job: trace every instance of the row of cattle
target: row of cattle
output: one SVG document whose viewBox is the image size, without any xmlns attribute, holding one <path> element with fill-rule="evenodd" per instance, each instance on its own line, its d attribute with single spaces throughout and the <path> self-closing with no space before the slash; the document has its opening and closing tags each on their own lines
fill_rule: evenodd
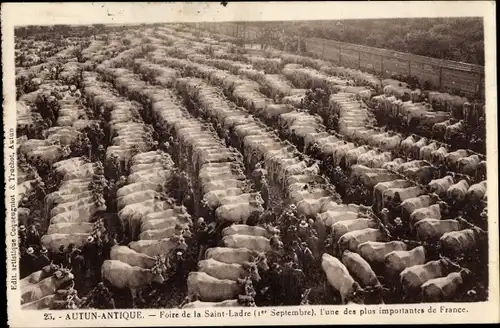
<svg viewBox="0 0 500 328">
<path fill-rule="evenodd" d="M 42 197 L 27 205 L 32 206 L 39 206 L 44 210 L 39 214 L 42 222 L 38 222 L 43 231 L 48 227 L 40 241 L 41 246 L 53 253 L 71 243 L 82 244 L 95 233 L 95 226 L 90 222 L 92 213 L 95 212 L 96 195 L 92 181 L 100 166 L 81 157 L 65 159 L 70 153 L 69 147 L 81 136 L 83 129 L 92 123 L 87 117 L 87 112 L 79 103 L 79 94 L 75 94 L 76 87 L 53 81 L 46 84 L 33 94 L 46 93 L 46 96 L 59 103 L 59 109 L 54 118 L 57 125 L 43 131 L 46 140 L 28 139 L 24 135 L 18 141 L 18 153 L 22 162 L 25 158 L 36 166 L 44 163 L 50 165 L 51 170 L 50 174 L 60 183 L 57 190 L 49 194 L 37 193 L 34 197 Z M 60 289 L 72 282 L 75 277 L 72 271 L 57 265 L 51 264 L 29 275 L 20 280 L 22 309 L 38 309 L 52 307 L 65 308 L 75 289 Z M 39 176 L 35 185 L 31 184 L 29 190 L 18 185 L 18 195 L 20 200 L 25 198 L 37 188 L 45 189 L 45 183 Z M 19 215 L 19 222 L 24 226 L 34 225 L 33 216 L 38 209 L 32 208 Z M 32 94 L 26 94 L 17 107 L 34 105 L 30 99 L 34 99 Z M 18 170 L 18 182 L 28 178 L 23 170 Z M 55 91 L 59 96 L 60 100 L 50 94 Z M 18 126 L 24 123 L 32 123 L 18 120 Z"/>
</svg>

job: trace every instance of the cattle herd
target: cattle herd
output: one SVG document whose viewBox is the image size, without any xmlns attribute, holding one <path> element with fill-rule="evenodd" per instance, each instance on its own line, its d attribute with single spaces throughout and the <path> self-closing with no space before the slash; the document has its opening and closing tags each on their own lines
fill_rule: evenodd
<svg viewBox="0 0 500 328">
<path fill-rule="evenodd" d="M 21 301 L 23 309 L 127 308 L 253 306 L 317 304 L 376 304 L 484 301 L 488 299 L 488 241 L 484 101 L 428 90 L 313 58 L 272 50 L 249 50 L 238 46 L 235 39 L 177 25 L 116 28 L 100 35 L 39 40 L 36 36 L 16 40 L 18 222 L 20 243 Z"/>
</svg>

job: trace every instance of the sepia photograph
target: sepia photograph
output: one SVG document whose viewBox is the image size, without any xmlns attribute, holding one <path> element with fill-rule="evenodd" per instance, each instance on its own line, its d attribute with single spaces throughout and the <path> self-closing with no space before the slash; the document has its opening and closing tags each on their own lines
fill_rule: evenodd
<svg viewBox="0 0 500 328">
<path fill-rule="evenodd" d="M 250 20 L 234 13 L 235 19 L 217 21 L 199 13 L 205 5 L 220 11 L 237 10 L 239 3 L 174 3 L 187 15 L 188 4 L 198 19 L 130 22 L 112 21 L 121 13 L 106 11 L 111 21 L 72 23 L 17 24 L 13 18 L 10 61 L 12 85 L 3 92 L 11 97 L 4 104 L 6 194 L 8 249 L 7 288 L 17 294 L 8 301 L 18 317 L 37 309 L 43 324 L 104 324 L 101 320 L 164 319 L 184 317 L 202 319 L 260 317 L 288 318 L 292 323 L 300 317 L 348 318 L 348 314 L 379 320 L 378 315 L 393 318 L 437 312 L 441 316 L 458 316 L 468 312 L 467 304 L 492 304 L 498 321 L 498 215 L 495 198 L 497 183 L 496 149 L 487 151 L 496 140 L 496 90 L 496 77 L 487 79 L 485 65 L 495 65 L 494 44 L 485 44 L 485 15 L 426 15 L 411 17 L 343 17 L 339 13 L 330 19 L 263 19 Z M 140 3 L 138 14 L 154 9 L 155 4 Z M 289 8 L 308 8 L 302 1 Z M 284 10 L 288 3 L 273 3 Z M 147 316 L 142 310 L 156 310 Z"/>
</svg>

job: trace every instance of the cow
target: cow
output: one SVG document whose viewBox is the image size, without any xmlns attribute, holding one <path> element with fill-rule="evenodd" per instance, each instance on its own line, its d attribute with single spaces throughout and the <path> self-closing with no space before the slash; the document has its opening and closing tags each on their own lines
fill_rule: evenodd
<svg viewBox="0 0 500 328">
<path fill-rule="evenodd" d="M 437 194 L 440 197 L 444 197 L 446 194 L 446 192 L 454 183 L 453 177 L 450 175 L 448 175 L 444 177 L 439 179 L 434 179 L 430 181 L 427 185 L 427 188 L 429 192 Z"/>
<path fill-rule="evenodd" d="M 234 263 L 230 264 L 218 261 L 214 259 L 206 259 L 198 262 L 198 272 L 204 272 L 211 276 L 221 280 L 231 280 L 236 281 L 240 278 L 244 278 L 248 277 L 255 282 L 259 282 L 261 278 L 259 274 L 258 269 L 255 263 L 247 262 L 240 264 Z"/>
<path fill-rule="evenodd" d="M 377 242 L 384 242 L 389 241 L 389 237 L 385 231 L 380 227 L 378 228 L 367 228 L 360 230 L 356 230 L 348 232 L 340 237 L 337 243 L 337 254 L 342 254 L 345 249 L 349 250 L 353 252 L 356 252 L 359 245 L 363 243 L 368 241 Z"/>
<path fill-rule="evenodd" d="M 304 199 L 298 202 L 296 206 L 297 206 L 297 211 L 305 216 L 314 217 L 319 213 L 325 212 L 332 208 L 338 205 L 337 204 L 334 197 L 330 196 L 325 196 L 327 197 L 323 197 L 316 199 Z"/>
<path fill-rule="evenodd" d="M 236 234 L 232 235 L 226 236 L 222 238 L 223 243 L 226 247 L 235 248 L 246 248 L 252 250 L 256 252 L 261 252 L 266 253 L 281 248 L 282 243 L 277 237 L 273 237 L 269 239 L 261 236 L 257 236 L 241 235 Z"/>
<path fill-rule="evenodd" d="M 484 245 L 488 237 L 486 232 L 476 227 L 462 230 L 446 232 L 440 238 L 439 243 L 443 252 L 456 256 L 463 254 L 471 254 L 482 245 Z"/>
<path fill-rule="evenodd" d="M 171 237 L 175 235 L 184 237 L 188 239 L 192 237 L 188 224 L 181 224 L 176 222 L 173 226 L 162 227 L 162 222 L 152 228 L 154 229 L 143 230 L 139 235 L 139 240 L 158 240 Z M 151 226 L 153 220 L 148 222 Z"/>
<path fill-rule="evenodd" d="M 336 258 L 326 253 L 322 254 L 322 261 L 321 266 L 327 277 L 328 282 L 334 289 L 340 293 L 342 304 L 353 304 L 351 303 L 363 304 L 364 300 L 363 297 L 363 291 L 359 283 L 355 281 L 344 264 Z"/>
<path fill-rule="evenodd" d="M 193 308 L 203 308 L 224 307 L 237 307 L 244 306 L 242 302 L 240 301 L 241 297 L 241 295 L 238 299 L 224 300 L 226 301 L 216 302 L 210 302 L 196 301 L 189 303 L 185 304 L 182 308 L 182 309 Z"/>
<path fill-rule="evenodd" d="M 441 258 L 441 259 L 428 262 L 424 264 L 416 265 L 405 268 L 400 274 L 400 281 L 403 288 L 404 297 L 411 299 L 419 294 L 421 286 L 428 281 L 436 278 L 443 277 L 454 271 L 459 271 L 461 267 L 446 258 Z"/>
<path fill-rule="evenodd" d="M 112 285 L 120 289 L 127 288 L 130 290 L 132 297 L 133 307 L 135 307 L 137 296 L 142 299 L 142 289 L 155 282 L 160 284 L 164 282 L 165 278 L 164 274 L 167 270 L 167 268 L 159 256 L 158 258 L 157 256 L 155 265 L 150 269 L 146 269 L 141 267 L 133 266 L 118 260 L 105 260 L 102 265 L 101 270 L 101 275 L 103 280 L 107 281 Z"/>
<path fill-rule="evenodd" d="M 457 203 L 460 202 L 464 201 L 467 195 L 467 193 L 470 187 L 469 181 L 468 177 L 465 177 L 465 179 L 463 179 L 456 183 L 450 186 L 446 192 L 447 198 Z"/>
<path fill-rule="evenodd" d="M 190 272 L 187 279 L 187 284 L 188 294 L 187 299 L 191 302 L 196 300 L 200 300 L 206 302 L 221 302 L 230 299 L 234 299 L 244 292 L 244 286 L 245 280 L 238 279 L 237 281 L 229 280 L 222 280 L 211 276 L 204 272 Z"/>
<path fill-rule="evenodd" d="M 231 196 L 237 196 L 243 194 L 243 190 L 241 188 L 233 187 L 234 188 L 230 188 L 224 189 L 211 191 L 203 195 L 202 204 L 207 207 L 212 209 L 216 208 L 221 205 L 220 204 L 220 200 L 226 197 Z"/>
<path fill-rule="evenodd" d="M 74 233 L 68 234 L 56 233 L 52 233 L 54 234 L 49 234 L 42 236 L 41 241 L 42 246 L 49 250 L 54 252 L 58 250 L 60 246 L 68 247 L 69 244 L 73 244 L 77 247 L 82 247 L 85 243 L 87 239 L 92 233 Z"/>
<path fill-rule="evenodd" d="M 171 252 L 176 250 L 185 251 L 188 247 L 183 236 L 174 235 L 172 237 L 159 240 L 142 240 L 130 242 L 128 246 L 136 252 L 143 253 L 151 257 L 158 255 L 170 254 Z"/>
<path fill-rule="evenodd" d="M 399 166 L 400 165 L 405 162 L 405 160 L 401 158 L 397 158 L 395 159 L 387 162 L 382 165 L 382 168 L 391 171 L 396 172 Z"/>
<path fill-rule="evenodd" d="M 468 156 L 469 156 L 469 152 L 468 151 L 463 149 L 460 149 L 446 154 L 445 157 L 445 163 L 449 169 L 456 169 L 458 164 L 459 160 Z"/>
<path fill-rule="evenodd" d="M 328 227 L 331 227 L 338 222 L 349 220 L 353 220 L 358 219 L 359 215 L 358 212 L 352 211 L 346 211 L 341 208 L 337 210 L 333 209 L 325 212 L 317 214 L 315 224 L 317 230 L 320 235 L 324 236 Z"/>
<path fill-rule="evenodd" d="M 407 177 L 407 178 L 422 184 L 427 184 L 434 178 L 439 174 L 439 168 L 431 165 L 426 166 L 414 168 L 410 168 L 404 171 L 403 175 Z"/>
<path fill-rule="evenodd" d="M 432 161 L 433 159 L 433 155 L 432 157 L 433 152 L 438 150 L 439 149 L 439 145 L 435 142 L 432 142 L 431 144 L 424 146 L 421 149 L 420 147 L 419 155 L 419 159 L 428 161 Z"/>
<path fill-rule="evenodd" d="M 480 201 L 485 198 L 487 191 L 487 183 L 485 179 L 484 181 L 474 184 L 470 186 L 467 192 L 466 199 L 472 203 L 476 203 Z"/>
<path fill-rule="evenodd" d="M 34 272 L 20 280 L 20 288 L 22 289 L 26 286 L 39 283 L 39 282 L 55 273 L 56 271 L 60 269 L 60 266 L 59 266 L 52 263 L 43 267 L 41 270 Z"/>
<path fill-rule="evenodd" d="M 408 220 L 413 212 L 417 209 L 427 207 L 435 203 L 439 200 L 436 195 L 430 194 L 432 195 L 422 195 L 414 198 L 410 198 L 403 201 L 399 206 L 401 209 L 401 218 L 404 220 Z"/>
<path fill-rule="evenodd" d="M 384 152 L 376 155 L 369 159 L 368 163 L 366 164 L 370 167 L 375 168 L 381 168 L 386 164 L 392 159 L 392 153 L 390 152 Z"/>
<path fill-rule="evenodd" d="M 148 230 L 171 229 L 169 230 L 175 229 L 176 225 L 181 225 L 183 232 L 179 230 L 179 234 L 184 234 L 184 236 L 189 236 L 189 229 L 192 225 L 192 220 L 190 216 L 186 214 L 178 214 L 177 216 L 165 215 L 161 215 L 160 212 L 155 212 L 147 215 L 142 221 L 140 229 L 141 233 Z M 164 230 L 166 231 L 160 233 L 166 234 L 173 233 L 173 231 Z M 159 213 L 160 215 L 154 215 Z"/>
<path fill-rule="evenodd" d="M 61 268 L 53 273 L 52 276 L 46 278 L 42 280 L 35 284 L 31 284 L 26 286 L 21 291 L 21 304 L 33 302 L 41 299 L 49 295 L 56 293 L 56 291 L 64 285 L 74 280 L 74 276 L 70 270 L 63 269 Z"/>
<path fill-rule="evenodd" d="M 414 187 L 402 188 L 398 188 L 387 190 L 385 194 L 384 195 L 385 199 L 388 200 L 392 198 L 391 194 L 394 194 L 393 199 L 396 203 L 400 204 L 401 203 L 405 200 L 410 198 L 414 198 L 419 196 L 425 194 L 425 189 L 419 186 L 412 186 Z"/>
<path fill-rule="evenodd" d="M 451 219 L 443 220 L 437 219 L 425 218 L 415 223 L 414 228 L 415 233 L 418 240 L 426 242 L 430 242 L 439 240 L 441 236 L 448 232 L 457 231 L 461 229 L 461 223 L 457 220 Z"/>
<path fill-rule="evenodd" d="M 446 128 L 444 138 L 449 141 L 450 140 L 454 137 L 461 133 L 463 133 L 465 128 L 464 122 L 465 121 L 461 120 L 459 122 L 449 125 Z"/>
<path fill-rule="evenodd" d="M 249 217 L 255 213 L 262 213 L 265 209 L 262 207 L 263 201 L 259 194 L 259 197 L 251 200 L 247 203 L 235 203 L 223 205 L 217 208 L 215 214 L 218 220 L 223 221 L 235 223 L 241 223 L 245 224 Z"/>
<path fill-rule="evenodd" d="M 343 253 L 341 258 L 342 262 L 353 276 L 360 284 L 362 288 L 381 286 L 381 284 L 377 277 L 375 273 L 372 269 L 369 263 L 364 260 L 359 254 L 347 250 Z"/>
<path fill-rule="evenodd" d="M 117 198 L 116 203 L 117 201 L 117 208 L 119 212 L 122 209 L 127 205 L 135 204 L 140 203 L 147 200 L 162 199 L 166 199 L 166 195 L 162 195 L 162 194 L 156 191 L 152 190 L 147 190 L 143 191 L 139 191 L 122 196 Z"/>
<path fill-rule="evenodd" d="M 477 181 L 486 180 L 487 164 L 488 163 L 484 160 L 478 164 L 476 168 L 476 172 L 474 174 L 475 177 Z"/>
<path fill-rule="evenodd" d="M 401 152 L 406 155 L 410 155 L 412 147 L 417 141 L 416 137 L 413 135 L 411 135 L 409 136 L 401 142 L 399 147 Z"/>
<path fill-rule="evenodd" d="M 271 226 L 264 227 L 252 226 L 240 224 L 234 224 L 228 227 L 227 227 L 222 230 L 222 236 L 234 235 L 235 234 L 245 235 L 258 236 L 262 236 L 267 238 L 271 238 L 276 235 L 280 236 L 279 235 L 280 231 L 276 228 Z"/>
<path fill-rule="evenodd" d="M 23 304 L 21 307 L 22 310 L 37 310 L 48 309 L 52 309 L 53 305 L 56 300 L 56 294 L 52 294 L 44 297 L 38 300 Z"/>
<path fill-rule="evenodd" d="M 345 220 L 337 222 L 331 226 L 333 233 L 333 237 L 335 242 L 339 240 L 343 235 L 349 232 L 371 228 L 378 228 L 379 224 L 377 221 L 371 218 L 359 218 L 352 220 Z"/>
<path fill-rule="evenodd" d="M 432 160 L 432 162 L 436 164 L 437 165 L 444 165 L 446 162 L 446 158 L 448 154 L 448 149 L 442 146 L 437 150 L 432 152 L 431 156 Z"/>
<path fill-rule="evenodd" d="M 463 269 L 459 272 L 453 272 L 444 277 L 435 278 L 428 281 L 424 283 L 421 287 L 421 302 L 448 302 L 456 299 L 456 294 L 458 291 L 466 282 L 471 281 L 472 276 L 472 272 L 467 269 Z"/>
<path fill-rule="evenodd" d="M 115 260 L 123 262 L 133 267 L 140 267 L 145 269 L 149 269 L 153 268 L 156 264 L 156 259 L 145 254 L 137 252 L 126 246 L 115 245 L 111 248 L 110 255 L 110 260 Z"/>
<path fill-rule="evenodd" d="M 416 265 L 420 265 L 425 263 L 426 259 L 426 255 L 425 250 L 423 246 L 419 246 L 409 251 L 403 250 L 393 251 L 385 255 L 384 261 L 386 270 L 386 277 L 389 279 L 393 279 L 398 276 L 404 269 Z"/>
<path fill-rule="evenodd" d="M 446 132 L 446 128 L 452 124 L 456 123 L 455 119 L 451 118 L 442 122 L 436 123 L 432 126 L 432 136 L 435 138 L 444 138 L 445 132 Z"/>
<path fill-rule="evenodd" d="M 421 160 L 414 160 L 407 162 L 403 163 L 397 167 L 397 171 L 398 173 L 402 173 L 407 170 L 411 168 L 418 168 L 426 166 L 430 165 L 429 164 L 429 162 Z"/>
<path fill-rule="evenodd" d="M 373 197 L 374 211 L 378 212 L 384 207 L 385 199 L 384 195 L 387 190 L 395 188 L 407 188 L 412 185 L 411 181 L 406 180 L 402 179 L 395 180 L 384 182 L 379 183 L 374 186 Z"/>
<path fill-rule="evenodd" d="M 269 267 L 267 263 L 267 259 L 265 253 L 261 252 L 258 252 L 245 248 L 214 247 L 216 248 L 210 248 L 205 251 L 205 259 L 213 259 L 223 263 L 232 264 L 242 264 L 248 262 L 255 262 L 259 268 L 263 271 L 268 271 Z"/>
<path fill-rule="evenodd" d="M 410 218 L 410 227 L 414 227 L 416 223 L 424 219 L 441 219 L 442 215 L 446 215 L 448 212 L 449 205 L 445 202 L 440 201 L 436 204 L 430 205 L 430 206 L 417 209 L 411 213 Z"/>
<path fill-rule="evenodd" d="M 421 151 L 420 150 L 427 145 L 428 139 L 424 137 L 423 137 L 420 139 L 411 146 L 411 157 L 416 160 L 421 160 L 420 155 Z"/>
<path fill-rule="evenodd" d="M 81 223 L 66 223 L 52 224 L 48 226 L 47 233 L 48 235 L 57 233 L 62 234 L 83 233 L 88 234 L 92 233 L 94 228 L 94 224 L 92 223 L 85 222 Z"/>
<path fill-rule="evenodd" d="M 478 155 L 473 155 L 459 159 L 457 165 L 458 163 L 458 171 L 463 174 L 472 175 L 474 175 L 481 160 Z"/>
</svg>

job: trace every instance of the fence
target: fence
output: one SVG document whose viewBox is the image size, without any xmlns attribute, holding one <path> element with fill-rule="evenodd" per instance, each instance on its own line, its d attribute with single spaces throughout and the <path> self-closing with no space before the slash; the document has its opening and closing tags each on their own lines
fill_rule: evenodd
<svg viewBox="0 0 500 328">
<path fill-rule="evenodd" d="M 426 81 L 430 89 L 435 89 L 445 92 L 464 92 L 467 96 L 484 97 L 484 66 L 470 64 L 433 58 L 383 49 L 317 38 L 305 38 L 307 52 L 311 53 L 320 58 L 341 66 L 359 69 L 366 72 L 375 73 L 384 77 L 389 77 L 394 74 L 399 74 L 405 76 L 415 76 L 423 85 Z M 259 27 L 250 26 L 245 23 L 221 23 L 213 24 L 199 23 L 196 27 L 213 32 L 243 39 L 247 42 L 255 41 L 259 34 Z"/>
</svg>

